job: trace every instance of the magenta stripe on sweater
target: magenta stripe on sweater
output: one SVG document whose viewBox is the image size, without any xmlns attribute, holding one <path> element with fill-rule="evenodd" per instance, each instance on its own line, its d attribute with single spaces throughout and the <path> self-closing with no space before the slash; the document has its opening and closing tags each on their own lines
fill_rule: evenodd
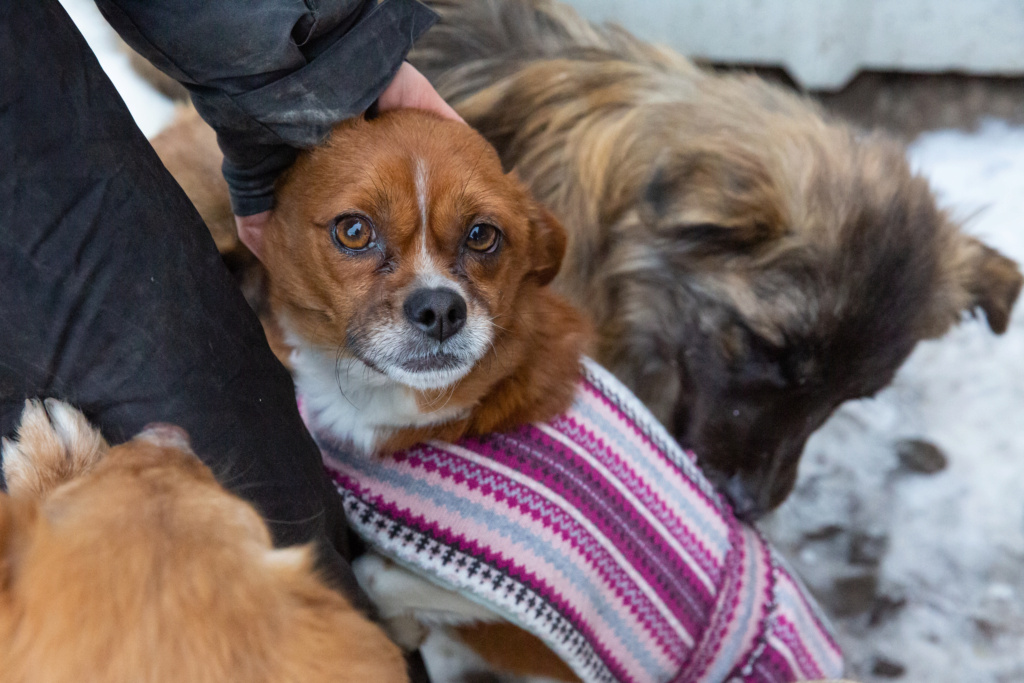
<svg viewBox="0 0 1024 683">
<path fill-rule="evenodd" d="M 741 677 L 741 681 L 752 683 L 786 683 L 790 681 L 811 680 L 808 676 L 794 671 L 787 660 L 778 652 L 769 647 L 758 660 L 750 672 Z"/>
<path fill-rule="evenodd" d="M 616 590 L 631 583 L 617 563 L 610 557 L 602 545 L 596 543 L 578 523 L 550 500 L 511 480 L 501 478 L 499 486 L 492 486 L 485 494 L 479 481 L 495 481 L 501 477 L 494 470 L 482 468 L 475 463 L 460 457 L 454 452 L 440 450 L 431 446 L 425 446 L 399 456 L 395 462 L 411 468 L 422 467 L 437 475 L 450 478 L 475 491 L 477 495 L 485 495 L 505 505 L 518 510 L 522 517 L 559 533 L 566 543 L 584 553 L 588 563 L 599 569 L 600 574 L 607 584 Z M 634 591 L 622 594 L 640 614 L 656 614 L 654 610 L 646 604 Z M 439 459 L 445 464 L 437 466 L 434 459 Z"/>
<path fill-rule="evenodd" d="M 747 566 L 751 560 L 748 556 L 748 550 L 739 531 L 734 528 L 733 545 L 734 549 L 727 558 L 724 574 L 729 578 L 721 588 L 716 609 L 709 617 L 709 624 L 700 647 L 696 648 L 688 664 L 675 680 L 679 683 L 704 680 L 706 674 L 721 653 L 722 645 L 729 638 L 736 629 L 736 611 L 739 605 L 745 582 L 749 577 Z"/>
<path fill-rule="evenodd" d="M 721 558 L 717 556 L 695 536 L 693 532 L 654 490 L 650 483 L 646 481 L 615 451 L 602 441 L 594 439 L 585 425 L 570 417 L 561 416 L 552 421 L 552 426 L 608 469 L 620 480 L 683 547 L 713 583 L 717 584 L 721 579 Z M 691 493 L 694 499 L 702 501 L 709 507 L 716 507 L 688 478 L 680 477 L 680 484 Z M 665 458 L 661 452 L 653 457 Z"/>
<path fill-rule="evenodd" d="M 554 507 L 549 500 L 537 497 L 535 493 L 515 482 L 504 480 L 500 488 L 502 492 L 491 497 L 519 510 L 522 519 L 531 518 L 538 512 L 536 505 L 545 509 L 541 519 L 533 523 L 542 524 L 560 534 L 569 545 L 583 553 L 596 578 L 600 578 L 610 592 L 619 596 L 663 651 L 675 659 L 683 657 L 688 649 L 675 632 L 667 625 L 647 598 L 624 573 L 622 567 L 570 517 Z M 404 466 L 429 468 L 436 475 L 453 477 L 469 487 L 478 488 L 472 484 L 481 474 L 480 468 L 473 463 L 457 457 L 455 453 L 425 446 L 406 454 L 400 455 L 396 461 Z M 445 542 L 456 543 L 464 540 L 468 545 L 456 546 L 461 550 L 477 555 L 483 551 L 485 560 L 498 566 L 507 559 L 492 548 L 480 548 L 474 541 L 458 536 L 444 535 Z M 390 503 L 379 509 L 407 526 L 426 532 L 420 517 L 411 517 L 406 508 Z M 548 582 L 544 581 L 535 587 L 539 592 L 550 596 L 553 604 L 564 605 L 562 598 Z M 433 466 L 434 461 L 430 456 L 443 458 L 447 461 L 458 460 L 458 472 L 453 473 L 450 468 Z M 359 494 L 379 507 L 373 491 L 363 489 Z M 493 470 L 483 470 L 482 474 L 492 478 L 497 476 Z M 430 526 L 431 535 L 442 533 L 438 526 Z M 519 573 L 512 573 L 517 579 L 525 580 L 529 578 Z"/>
<path fill-rule="evenodd" d="M 701 582 L 695 580 L 686 561 L 673 551 L 643 516 L 638 513 L 606 479 L 594 470 L 592 463 L 556 442 L 535 427 L 528 426 L 505 435 L 497 435 L 487 443 L 470 444 L 470 448 L 526 475 L 552 490 L 580 511 L 600 529 L 630 561 L 683 623 L 691 634 L 698 635 L 703 629 L 707 613 L 714 605 L 714 596 L 706 590 Z"/>
<path fill-rule="evenodd" d="M 597 380 L 582 383 L 581 391 L 594 397 L 612 414 L 617 416 L 622 429 L 635 436 L 646 452 L 653 452 L 676 468 L 684 468 L 690 487 L 711 502 L 720 513 L 728 513 L 715 489 L 700 473 L 695 463 L 695 458 L 684 451 L 669 436 L 666 445 L 677 451 L 678 459 L 669 458 L 666 449 L 653 440 L 647 430 L 643 429 L 636 418 L 639 413 L 653 424 L 658 422 L 637 399 L 630 394 L 631 402 L 627 409 L 619 400 L 620 396 L 612 397 L 608 391 L 628 390 L 609 373 L 601 369 L 601 375 Z"/>
<path fill-rule="evenodd" d="M 795 626 L 781 615 L 776 619 L 773 629 L 774 636 L 788 649 L 791 655 L 796 661 L 799 670 L 811 672 L 817 671 L 817 677 L 825 676 L 818 668 L 818 664 L 802 643 Z"/>
<path fill-rule="evenodd" d="M 485 493 L 477 480 L 494 480 L 500 476 L 492 469 L 485 468 L 463 458 L 455 451 L 443 451 L 430 446 L 416 448 L 406 456 L 400 456 L 400 462 L 407 466 L 428 468 L 436 475 L 452 476 L 451 472 L 440 472 L 446 467 L 437 467 L 425 464 L 433 462 L 432 458 L 439 458 L 450 467 L 458 470 L 457 478 L 464 482 L 466 488 L 474 490 L 476 495 L 486 495 L 507 505 L 518 507 L 519 511 L 536 523 L 555 530 L 573 547 L 578 547 L 581 539 L 601 552 L 601 556 L 590 556 L 589 562 L 604 562 L 607 554 L 599 544 L 595 544 L 589 536 L 569 514 L 560 508 L 563 503 L 541 496 L 536 492 L 510 480 L 502 479 L 499 486 L 485 485 L 489 488 Z M 524 475 L 530 475 L 522 466 L 523 462 L 509 462 L 504 464 Z M 624 581 L 619 567 L 612 567 L 617 577 L 613 585 Z M 592 515 L 584 515 L 591 523 L 600 528 Z M 476 446 L 472 441 L 467 441 L 462 448 Z M 540 484 L 547 483 L 536 477 L 529 478 Z M 508 436 L 494 436 L 503 440 Z"/>
<path fill-rule="evenodd" d="M 498 569 L 501 573 L 517 581 L 527 584 L 557 610 L 570 620 L 589 640 L 599 655 L 620 680 L 630 680 L 630 674 L 604 645 L 573 605 L 567 603 L 556 589 L 548 584 L 545 578 L 538 576 L 499 553 L 493 553 L 490 548 L 453 531 L 442 524 L 430 521 L 407 510 L 399 510 L 392 504 L 369 497 L 362 499 L 384 516 L 477 559 L 482 563 Z M 342 488 L 349 491 L 356 491 L 360 486 L 342 473 L 332 472 L 335 482 Z"/>
</svg>

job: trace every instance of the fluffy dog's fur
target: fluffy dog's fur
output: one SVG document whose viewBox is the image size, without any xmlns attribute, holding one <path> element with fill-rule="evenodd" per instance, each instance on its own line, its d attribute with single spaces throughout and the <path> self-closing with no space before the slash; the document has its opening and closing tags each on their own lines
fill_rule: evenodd
<svg viewBox="0 0 1024 683">
<path fill-rule="evenodd" d="M 106 683 L 163 682 L 364 682 L 399 683 L 406 680 L 404 658 L 385 635 L 314 574 L 311 547 L 273 549 L 267 528 L 253 507 L 220 488 L 210 471 L 190 451 L 184 431 L 167 425 L 152 426 L 128 443 L 110 448 L 79 412 L 57 401 L 27 403 L 16 442 L 3 443 L 3 465 L 10 495 L 0 494 L 0 681 L 6 683 L 102 681 Z"/>
<path fill-rule="evenodd" d="M 594 26 L 553 0 L 429 0 L 444 18 L 418 45 L 411 58 L 453 106 L 497 148 L 505 165 L 516 169 L 537 196 L 564 221 L 570 235 L 566 265 L 555 284 L 595 319 L 599 335 L 598 360 L 613 370 L 702 461 L 734 501 L 738 513 L 752 517 L 778 505 L 791 491 L 805 440 L 845 400 L 872 395 L 887 384 L 919 340 L 940 336 L 967 311 L 981 311 L 996 334 L 1005 330 L 1022 281 L 1016 264 L 964 233 L 937 205 L 926 181 L 910 170 L 902 146 L 878 134 L 864 135 L 824 115 L 813 103 L 752 76 L 708 74 L 669 50 L 645 44 L 618 28 Z"/>
</svg>

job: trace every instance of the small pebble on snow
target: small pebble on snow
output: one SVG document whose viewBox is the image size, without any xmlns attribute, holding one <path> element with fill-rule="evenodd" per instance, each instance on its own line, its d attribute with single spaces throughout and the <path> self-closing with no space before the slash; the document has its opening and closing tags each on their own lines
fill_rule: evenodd
<svg viewBox="0 0 1024 683">
<path fill-rule="evenodd" d="M 911 471 L 924 474 L 932 474 L 945 470 L 948 464 L 948 459 L 941 449 L 929 441 L 918 439 L 905 439 L 897 443 L 897 455 L 902 466 Z"/>
</svg>

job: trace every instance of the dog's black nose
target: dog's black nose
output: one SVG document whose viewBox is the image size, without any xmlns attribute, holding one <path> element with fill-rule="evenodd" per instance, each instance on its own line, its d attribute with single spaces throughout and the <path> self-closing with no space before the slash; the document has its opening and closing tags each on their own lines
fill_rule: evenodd
<svg viewBox="0 0 1024 683">
<path fill-rule="evenodd" d="M 737 518 L 748 523 L 752 523 L 763 517 L 770 508 L 761 501 L 756 494 L 740 475 L 735 475 L 724 482 L 721 489 L 728 499 Z"/>
<path fill-rule="evenodd" d="M 423 288 L 415 291 L 406 300 L 403 307 L 407 319 L 426 334 L 442 342 L 455 334 L 464 326 L 467 316 L 467 306 L 465 300 L 456 292 L 447 288 Z"/>
<path fill-rule="evenodd" d="M 771 509 L 762 499 L 763 495 L 759 496 L 761 489 L 756 486 L 752 486 L 743 473 L 735 473 L 731 475 L 726 475 L 712 465 L 703 462 L 702 469 L 711 482 L 728 500 L 736 517 L 742 521 L 749 523 L 755 522 Z"/>
</svg>

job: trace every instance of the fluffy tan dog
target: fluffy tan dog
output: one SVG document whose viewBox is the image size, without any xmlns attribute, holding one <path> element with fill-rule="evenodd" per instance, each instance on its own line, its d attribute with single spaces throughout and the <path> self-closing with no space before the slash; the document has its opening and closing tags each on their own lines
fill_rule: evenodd
<svg viewBox="0 0 1024 683">
<path fill-rule="evenodd" d="M 18 441 L 3 443 L 3 465 L 10 495 L 0 494 L 0 679 L 3 683 L 256 682 L 278 683 L 357 682 L 401 683 L 406 680 L 404 660 L 385 635 L 314 574 L 310 547 L 273 549 L 267 528 L 253 507 L 223 489 L 190 450 L 185 432 L 169 425 L 153 425 L 130 442 L 111 449 L 80 413 L 64 403 L 29 401 L 23 414 Z"/>
</svg>

